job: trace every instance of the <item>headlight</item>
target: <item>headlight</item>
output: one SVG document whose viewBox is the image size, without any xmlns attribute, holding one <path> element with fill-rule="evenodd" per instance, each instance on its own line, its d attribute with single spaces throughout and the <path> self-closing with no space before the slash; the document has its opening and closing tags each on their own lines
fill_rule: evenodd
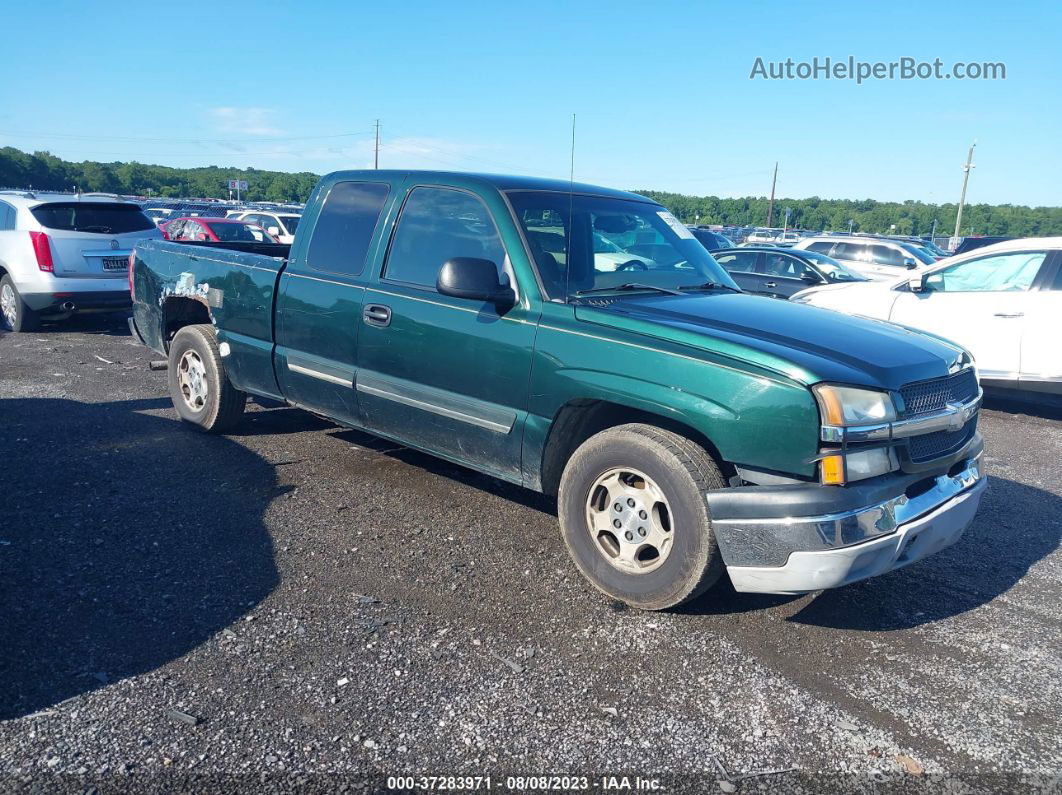
<svg viewBox="0 0 1062 795">
<path fill-rule="evenodd" d="M 819 406 L 823 426 L 843 426 L 877 424 L 895 421 L 897 415 L 889 393 L 884 392 L 825 384 L 818 384 L 812 388 Z"/>
</svg>

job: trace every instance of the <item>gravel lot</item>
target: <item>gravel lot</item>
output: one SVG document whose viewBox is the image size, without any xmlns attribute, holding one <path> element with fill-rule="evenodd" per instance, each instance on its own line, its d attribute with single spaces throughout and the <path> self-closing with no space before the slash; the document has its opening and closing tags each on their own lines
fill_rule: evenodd
<svg viewBox="0 0 1062 795">
<path fill-rule="evenodd" d="M 568 561 L 549 499 L 289 409 L 251 409 L 238 434 L 211 438 L 179 426 L 166 393 L 166 374 L 147 369 L 153 355 L 129 338 L 121 318 L 97 316 L 29 335 L 0 335 L 0 449 L 4 480 L 0 542 L 0 788 L 135 789 L 383 788 L 392 773 L 492 775 L 496 789 L 508 775 L 570 774 L 662 776 L 670 790 L 739 791 L 841 788 L 948 789 L 960 777 L 967 791 L 1057 790 L 1062 769 L 1062 554 L 1062 415 L 995 405 L 982 414 L 992 478 L 978 519 L 959 545 L 911 568 L 840 590 L 799 598 L 740 595 L 724 583 L 678 613 L 648 614 L 629 610 L 591 590 Z M 798 771 L 740 779 L 741 774 L 790 768 Z"/>
</svg>

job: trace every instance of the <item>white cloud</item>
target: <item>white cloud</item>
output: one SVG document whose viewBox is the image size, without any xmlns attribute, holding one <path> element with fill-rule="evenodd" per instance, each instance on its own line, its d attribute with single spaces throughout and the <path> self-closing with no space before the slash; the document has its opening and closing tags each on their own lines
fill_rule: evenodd
<svg viewBox="0 0 1062 795">
<path fill-rule="evenodd" d="M 262 137 L 283 135 L 285 131 L 274 124 L 273 119 L 277 113 L 275 109 L 259 107 L 245 107 L 221 106 L 209 109 L 208 113 L 218 131 L 225 134 Z"/>
</svg>

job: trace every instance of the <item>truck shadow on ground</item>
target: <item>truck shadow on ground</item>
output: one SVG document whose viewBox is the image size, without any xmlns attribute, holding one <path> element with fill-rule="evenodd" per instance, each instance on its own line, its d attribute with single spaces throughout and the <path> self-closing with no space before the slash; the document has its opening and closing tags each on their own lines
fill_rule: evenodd
<svg viewBox="0 0 1062 795">
<path fill-rule="evenodd" d="M 790 603 L 801 602 L 787 620 L 794 623 L 846 630 L 889 631 L 908 629 L 961 614 L 986 604 L 1015 587 L 1036 563 L 1055 552 L 1062 540 L 1062 498 L 1044 490 L 1002 478 L 990 477 L 989 487 L 974 522 L 954 546 L 900 570 L 839 589 L 824 591 L 810 597 L 776 596 L 736 593 L 728 581 L 722 582 L 682 611 L 703 614 L 729 614 L 781 607 L 792 610 Z"/>
<path fill-rule="evenodd" d="M 278 583 L 271 540 L 263 523 L 263 513 L 278 491 L 273 466 L 238 443 L 176 427 L 174 420 L 138 412 L 170 406 L 166 399 L 91 404 L 61 399 L 5 399 L 2 406 L 5 433 L 0 443 L 5 468 L 0 536 L 0 720 L 26 715 L 126 677 L 151 671 L 186 654 L 259 603 Z"/>
</svg>

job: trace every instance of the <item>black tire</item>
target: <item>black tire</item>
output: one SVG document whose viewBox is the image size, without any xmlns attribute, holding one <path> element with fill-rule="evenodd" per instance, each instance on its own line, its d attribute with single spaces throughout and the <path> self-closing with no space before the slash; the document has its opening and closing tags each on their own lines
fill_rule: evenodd
<svg viewBox="0 0 1062 795">
<path fill-rule="evenodd" d="M 581 444 L 568 462 L 561 479 L 558 497 L 558 512 L 565 543 L 580 572 L 599 590 L 632 606 L 648 610 L 661 610 L 674 607 L 701 594 L 721 577 L 725 569 L 712 527 L 703 492 L 726 486 L 721 470 L 704 448 L 681 435 L 644 424 L 627 424 L 602 431 Z M 599 479 L 608 472 L 626 467 L 636 469 L 652 480 L 665 496 L 670 513 L 671 539 L 668 553 L 654 570 L 634 573 L 620 570 L 610 562 L 591 531 L 587 516 L 587 501 Z"/>
<path fill-rule="evenodd" d="M 13 332 L 26 332 L 36 330 L 39 326 L 39 314 L 26 305 L 9 274 L 5 274 L 0 280 L 0 296 L 9 289 L 13 302 L 11 306 L 12 313 L 10 317 L 7 311 L 0 312 L 0 322 Z"/>
<path fill-rule="evenodd" d="M 219 349 L 214 328 L 209 323 L 182 327 L 171 342 L 169 354 L 168 379 L 172 401 L 180 419 L 203 431 L 220 433 L 232 428 L 240 419 L 246 407 L 246 394 L 233 386 L 228 378 Z M 197 384 L 206 388 L 192 392 L 188 386 L 188 380 L 194 376 L 198 377 Z M 194 373 L 189 373 L 189 368 L 193 368 Z"/>
</svg>

